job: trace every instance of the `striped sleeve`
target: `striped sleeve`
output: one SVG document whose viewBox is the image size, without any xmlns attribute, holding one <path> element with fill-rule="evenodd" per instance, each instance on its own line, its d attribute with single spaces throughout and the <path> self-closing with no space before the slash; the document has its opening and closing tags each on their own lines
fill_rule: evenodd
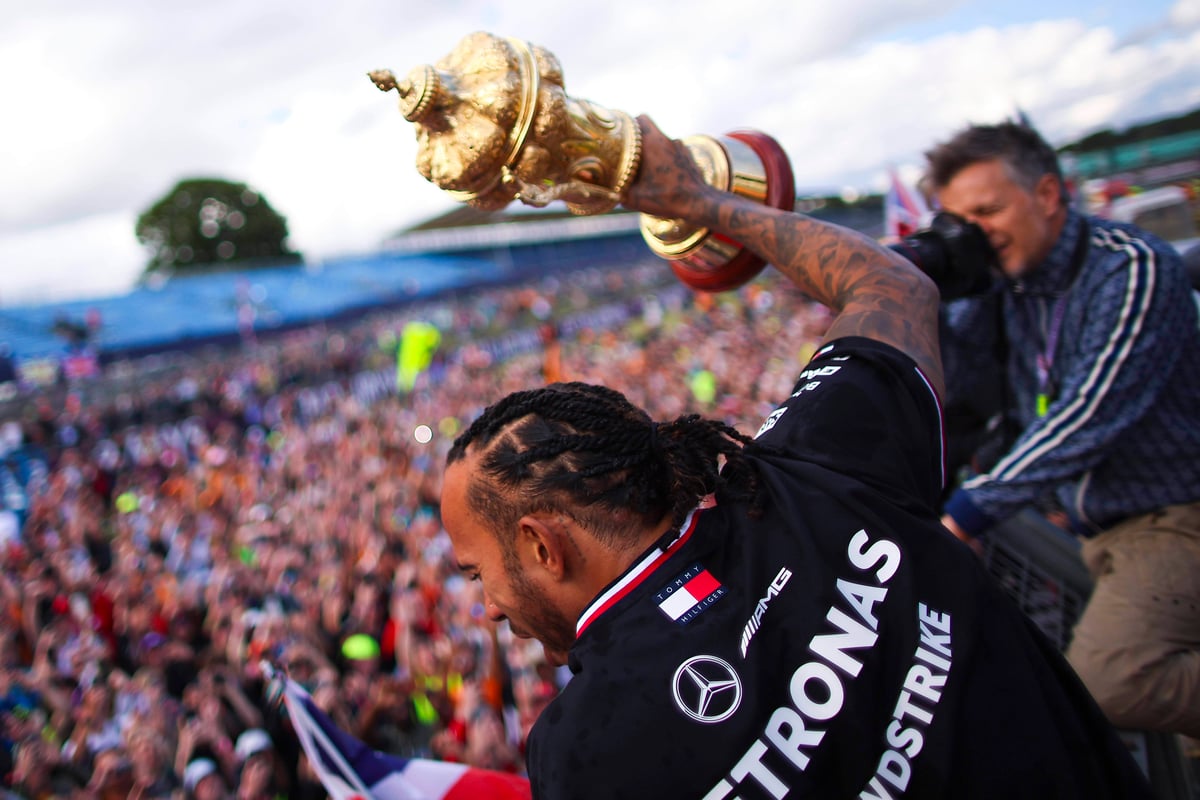
<svg viewBox="0 0 1200 800">
<path fill-rule="evenodd" d="M 1085 480 L 1088 472 L 1105 458 L 1113 442 L 1149 408 L 1164 384 L 1179 350 L 1171 344 L 1172 330 L 1183 321 L 1178 300 L 1158 279 L 1161 254 L 1143 240 L 1125 230 L 1098 228 L 1092 232 L 1092 272 L 1076 291 L 1082 296 L 1073 299 L 1075 326 L 1064 329 L 1059 394 L 1042 418 L 1030 425 L 1006 455 L 990 471 L 967 482 L 952 503 L 974 507 L 974 526 L 994 524 L 1036 501 L 1062 483 Z"/>
</svg>

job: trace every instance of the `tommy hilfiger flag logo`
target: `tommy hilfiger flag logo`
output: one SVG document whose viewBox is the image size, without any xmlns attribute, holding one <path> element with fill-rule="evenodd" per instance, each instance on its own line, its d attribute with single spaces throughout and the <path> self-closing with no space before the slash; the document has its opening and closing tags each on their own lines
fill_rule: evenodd
<svg viewBox="0 0 1200 800">
<path fill-rule="evenodd" d="M 685 625 L 726 594 L 727 590 L 705 569 L 699 564 L 694 564 L 678 576 L 653 597 L 660 608 L 670 619 Z"/>
</svg>

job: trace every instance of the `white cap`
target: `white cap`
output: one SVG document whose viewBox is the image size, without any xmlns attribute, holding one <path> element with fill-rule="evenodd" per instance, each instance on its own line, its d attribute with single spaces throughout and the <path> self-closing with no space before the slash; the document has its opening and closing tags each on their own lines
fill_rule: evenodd
<svg viewBox="0 0 1200 800">
<path fill-rule="evenodd" d="M 20 423 L 13 421 L 7 421 L 0 428 L 0 443 L 2 443 L 2 453 L 6 454 L 19 448 L 23 441 L 23 432 Z"/>
<path fill-rule="evenodd" d="M 10 544 L 20 544 L 21 540 L 20 525 L 20 520 L 14 512 L 7 510 L 0 510 L 0 548 L 6 547 Z"/>
<path fill-rule="evenodd" d="M 255 728 L 243 732 L 238 738 L 235 745 L 235 753 L 241 763 L 245 761 L 250 757 L 265 751 L 273 750 L 273 742 L 265 731 L 261 729 Z"/>
<path fill-rule="evenodd" d="M 202 758 L 191 761 L 187 765 L 184 772 L 183 781 L 185 788 L 189 791 L 194 791 L 200 782 L 205 778 L 217 772 L 218 768 L 216 764 L 213 760 L 206 758 Z"/>
</svg>

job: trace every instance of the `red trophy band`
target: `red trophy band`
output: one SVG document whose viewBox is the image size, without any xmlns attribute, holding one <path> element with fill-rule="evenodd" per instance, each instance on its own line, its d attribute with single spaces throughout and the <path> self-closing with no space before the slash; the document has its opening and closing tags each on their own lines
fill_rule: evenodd
<svg viewBox="0 0 1200 800">
<path fill-rule="evenodd" d="M 716 187 L 782 210 L 793 210 L 795 202 L 794 176 L 788 157 L 777 141 L 765 133 L 749 130 L 730 132 L 720 139 L 704 136 L 693 137 L 685 140 L 709 182 Z M 677 222 L 643 215 L 642 234 L 655 253 L 668 260 L 672 270 L 679 280 L 694 290 L 709 292 L 721 292 L 737 288 L 755 277 L 765 267 L 765 262 L 738 242 L 704 229 L 681 228 Z"/>
</svg>

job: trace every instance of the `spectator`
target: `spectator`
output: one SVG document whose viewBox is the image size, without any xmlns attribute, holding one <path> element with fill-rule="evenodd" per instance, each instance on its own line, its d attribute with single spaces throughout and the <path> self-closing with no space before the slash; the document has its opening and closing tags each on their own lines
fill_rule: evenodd
<svg viewBox="0 0 1200 800">
<path fill-rule="evenodd" d="M 134 788 L 129 796 L 143 800 L 154 798 L 171 798 L 174 792 L 180 788 L 181 783 L 177 774 L 173 771 L 170 757 L 173 742 L 162 738 L 161 733 L 150 729 L 138 728 L 132 730 L 127 739 L 127 746 L 132 764 Z"/>
<path fill-rule="evenodd" d="M 84 786 L 78 772 L 60 758 L 53 746 L 35 734 L 30 734 L 16 745 L 12 782 L 14 792 L 25 800 L 47 800 L 69 795 Z"/>
<path fill-rule="evenodd" d="M 94 759 L 91 777 L 85 789 L 88 796 L 105 800 L 127 800 L 134 788 L 133 765 L 123 747 L 115 746 L 97 754 Z"/>
<path fill-rule="evenodd" d="M 199 758 L 188 763 L 184 770 L 183 783 L 189 797 L 198 800 L 230 800 L 230 795 L 221 770 L 215 762 L 206 758 Z"/>
<path fill-rule="evenodd" d="M 62 758 L 89 775 L 92 770 L 94 759 L 98 753 L 120 745 L 122 741 L 121 731 L 113 715 L 112 692 L 104 682 L 97 682 L 84 689 L 75 711 L 75 721 L 70 737 L 62 747 Z"/>
<path fill-rule="evenodd" d="M 235 747 L 235 752 L 240 768 L 240 773 L 235 794 L 238 800 L 273 800 L 287 797 L 287 788 L 282 777 L 282 765 L 277 763 L 274 743 L 264 729 L 252 728 L 242 733 L 238 738 Z"/>
</svg>

